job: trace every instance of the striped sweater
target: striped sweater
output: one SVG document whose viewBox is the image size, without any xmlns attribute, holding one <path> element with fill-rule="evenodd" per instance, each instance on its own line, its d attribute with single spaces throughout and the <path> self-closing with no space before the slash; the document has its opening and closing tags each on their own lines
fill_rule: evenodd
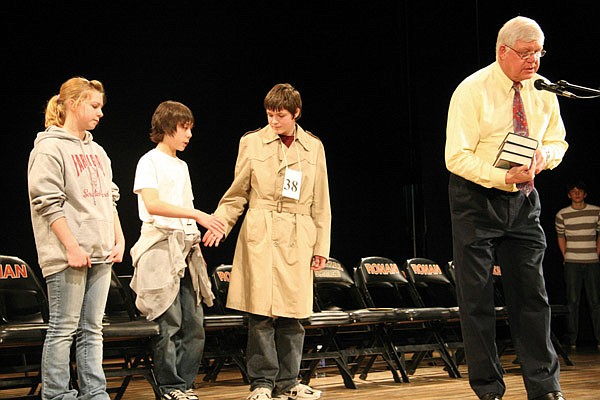
<svg viewBox="0 0 600 400">
<path fill-rule="evenodd" d="M 574 263 L 598 263 L 599 259 L 597 249 L 597 233 L 600 232 L 600 207 L 590 204 L 586 204 L 584 208 L 579 210 L 570 206 L 562 209 L 556 214 L 555 225 L 558 237 L 566 239 L 566 247 L 565 262 Z"/>
</svg>

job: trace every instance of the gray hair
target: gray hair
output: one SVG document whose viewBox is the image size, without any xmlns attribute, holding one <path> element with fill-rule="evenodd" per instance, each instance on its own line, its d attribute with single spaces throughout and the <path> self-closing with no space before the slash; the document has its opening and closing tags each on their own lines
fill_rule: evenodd
<svg viewBox="0 0 600 400">
<path fill-rule="evenodd" d="M 496 58 L 498 55 L 498 51 L 501 45 L 505 44 L 509 46 L 513 46 L 517 40 L 528 42 L 537 41 L 543 46 L 545 37 L 543 31 L 536 21 L 526 17 L 518 16 L 506 22 L 499 31 L 496 44 Z"/>
</svg>

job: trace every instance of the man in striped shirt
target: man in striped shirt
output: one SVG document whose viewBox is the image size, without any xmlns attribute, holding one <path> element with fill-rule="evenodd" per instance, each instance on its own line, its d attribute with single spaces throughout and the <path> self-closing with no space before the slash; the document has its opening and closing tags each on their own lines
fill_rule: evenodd
<svg viewBox="0 0 600 400">
<path fill-rule="evenodd" d="M 582 290 L 584 286 L 589 306 L 595 338 L 600 346 L 600 263 L 599 259 L 600 247 L 600 207 L 586 203 L 585 199 L 587 195 L 585 184 L 580 182 L 568 185 L 568 196 L 571 201 L 571 205 L 560 210 L 556 215 L 555 224 L 558 240 L 558 244 L 564 259 L 564 272 L 566 287 L 567 300 L 569 311 L 568 337 L 571 346 L 575 346 L 578 335 L 579 315 L 579 308 Z"/>
</svg>

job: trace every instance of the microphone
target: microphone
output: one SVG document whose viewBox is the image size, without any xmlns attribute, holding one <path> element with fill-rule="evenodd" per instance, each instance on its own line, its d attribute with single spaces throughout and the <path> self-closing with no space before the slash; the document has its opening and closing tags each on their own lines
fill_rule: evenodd
<svg viewBox="0 0 600 400">
<path fill-rule="evenodd" d="M 598 89 L 594 89 L 576 85 L 571 84 L 564 80 L 559 80 L 556 84 L 564 89 L 571 89 L 580 90 L 586 92 L 591 93 L 595 95 L 600 95 L 600 90 Z"/>
<path fill-rule="evenodd" d="M 565 90 L 564 86 L 552 83 L 547 82 L 543 79 L 537 79 L 534 83 L 534 87 L 538 90 L 545 90 L 565 97 L 572 98 L 577 98 L 577 96 Z"/>
</svg>

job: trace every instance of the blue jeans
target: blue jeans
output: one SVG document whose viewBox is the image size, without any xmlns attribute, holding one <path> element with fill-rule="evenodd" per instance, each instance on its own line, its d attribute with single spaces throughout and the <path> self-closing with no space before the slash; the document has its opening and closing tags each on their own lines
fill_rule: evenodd
<svg viewBox="0 0 600 400">
<path fill-rule="evenodd" d="M 196 295 L 194 291 L 188 269 L 185 269 L 184 277 L 180 281 L 180 289 L 173 303 L 162 315 L 155 319 L 160 328 L 160 334 L 152 340 L 153 349 L 154 369 L 161 393 L 165 394 L 173 390 L 179 390 L 183 391 L 192 388 L 201 364 L 205 341 L 205 333 L 203 325 L 203 311 L 202 304 L 196 305 Z"/>
<path fill-rule="evenodd" d="M 50 320 L 42 355 L 42 399 L 110 399 L 106 391 L 106 380 L 102 366 L 103 350 L 102 321 L 111 280 L 111 264 L 96 264 L 89 268 L 67 268 L 62 271 L 46 277 L 49 301 Z M 70 377 L 70 352 L 74 338 L 76 345 L 76 355 L 79 389 L 79 396 L 76 390 L 69 387 Z"/>
<path fill-rule="evenodd" d="M 587 298 L 595 337 L 600 345 L 600 264 L 565 263 L 565 268 L 564 272 L 566 287 L 567 300 L 569 312 L 569 318 L 568 335 L 570 340 L 570 344 L 576 344 L 578 334 L 579 318 L 579 310 L 582 290 L 585 288 Z"/>
<path fill-rule="evenodd" d="M 249 314 L 248 327 L 247 362 L 247 368 L 251 384 L 251 390 L 261 387 L 272 389 L 275 395 L 285 392 L 297 384 L 303 348 L 305 329 L 297 319 L 280 317 L 274 318 L 253 314 Z"/>
</svg>

